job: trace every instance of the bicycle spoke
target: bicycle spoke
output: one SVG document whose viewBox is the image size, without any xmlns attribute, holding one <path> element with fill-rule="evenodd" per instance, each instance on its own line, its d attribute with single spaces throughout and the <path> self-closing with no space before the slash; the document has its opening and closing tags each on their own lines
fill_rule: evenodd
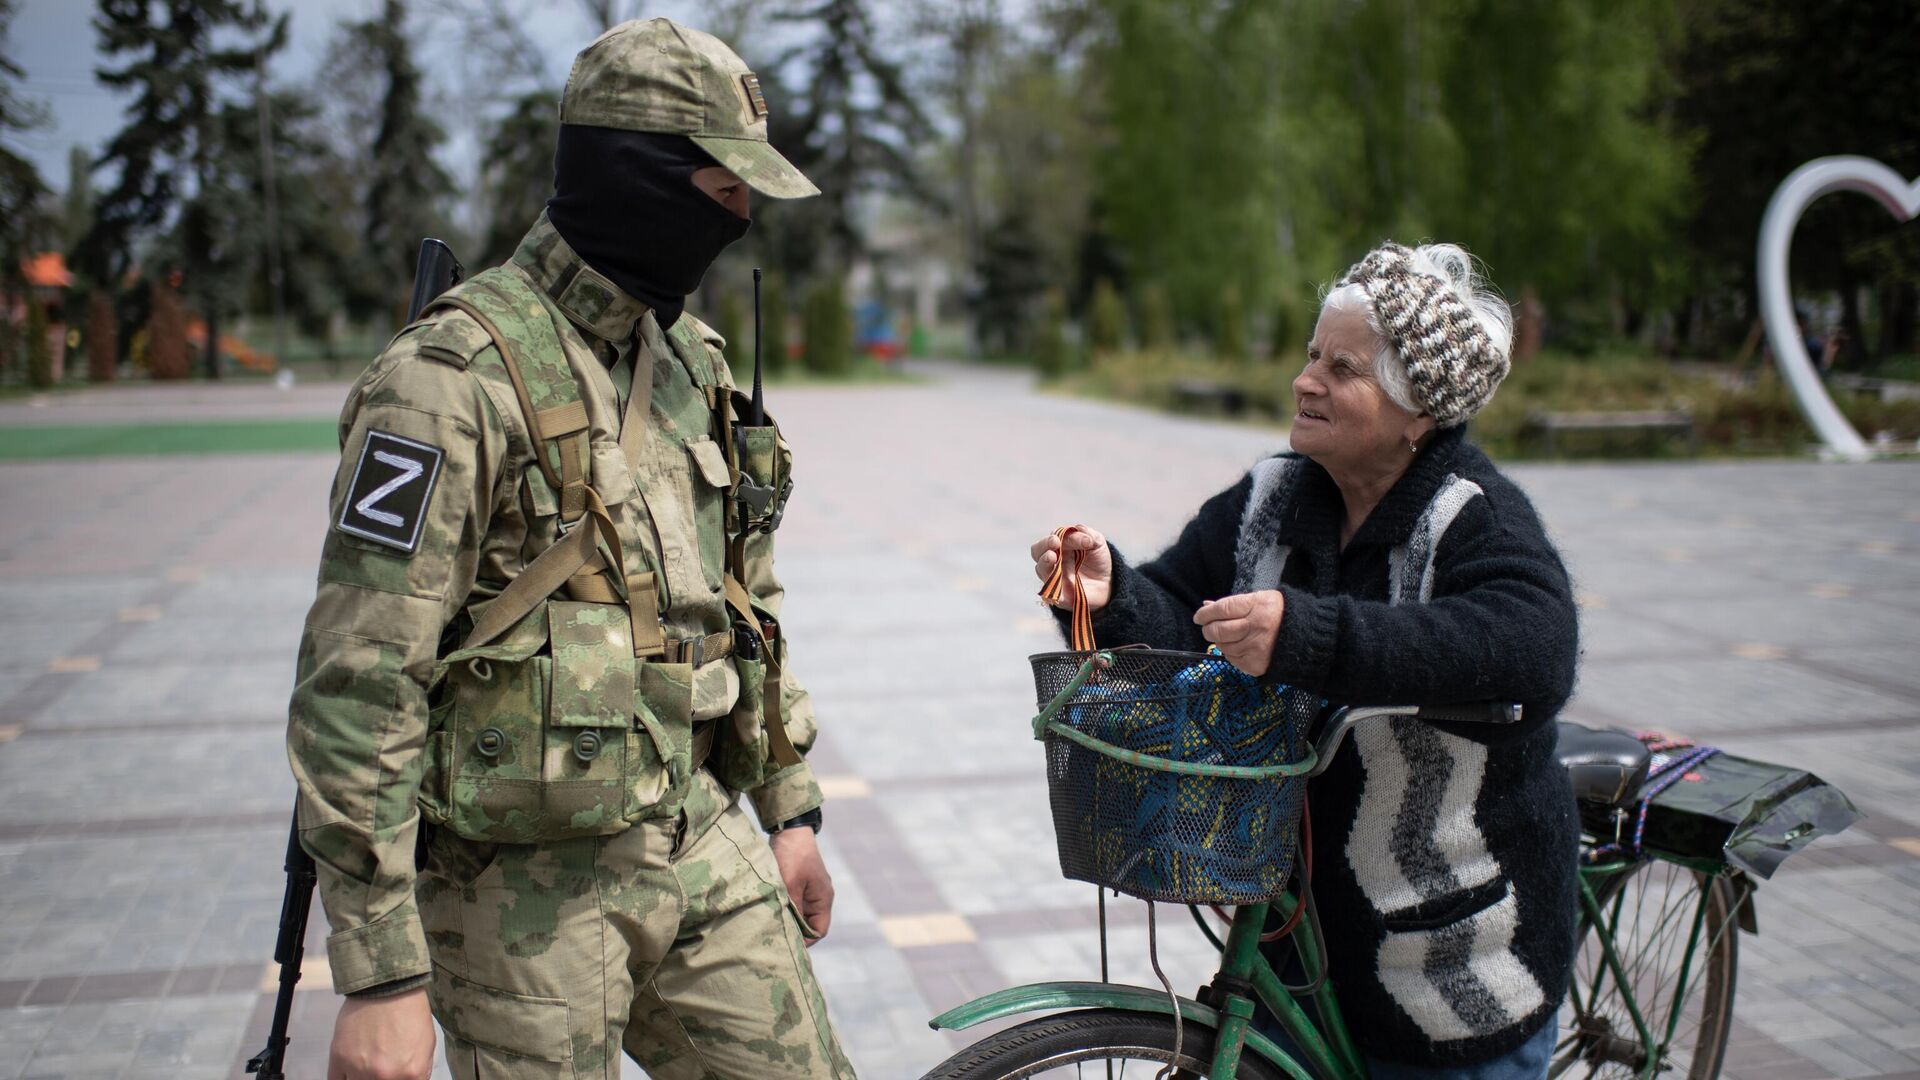
<svg viewBox="0 0 1920 1080">
<path fill-rule="evenodd" d="M 1633 1064 L 1652 1056 L 1660 1080 L 1703 1080 L 1716 1074 L 1730 999 L 1736 913 L 1746 894 L 1735 896 L 1713 876 L 1701 875 L 1675 864 L 1654 860 L 1601 883 L 1596 897 L 1605 918 L 1597 924 L 1587 919 L 1569 996 L 1571 1009 L 1547 1075 L 1558 1080 L 1573 1076 L 1626 1080 L 1638 1074 Z M 1654 1046 L 1643 1047 L 1629 1005 L 1639 1008 Z M 1613 971 L 1600 941 L 1602 930 L 1611 941 L 1620 971 Z M 1680 982 L 1681 966 L 1687 966 L 1685 985 Z"/>
</svg>

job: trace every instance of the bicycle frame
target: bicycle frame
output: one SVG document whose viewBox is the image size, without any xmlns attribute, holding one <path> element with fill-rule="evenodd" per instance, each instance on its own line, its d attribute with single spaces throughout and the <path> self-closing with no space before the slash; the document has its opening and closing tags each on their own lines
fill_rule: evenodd
<svg viewBox="0 0 1920 1080">
<path fill-rule="evenodd" d="M 1212 1080 L 1234 1080 L 1243 1054 L 1249 1050 L 1284 1071 L 1293 1080 L 1367 1080 L 1368 1069 L 1346 1026 L 1332 986 L 1322 963 L 1313 920 L 1301 919 L 1291 933 L 1311 993 L 1303 994 L 1321 1020 L 1317 1024 L 1258 948 L 1270 911 L 1290 920 L 1300 899 L 1290 892 L 1273 902 L 1237 907 L 1224 943 L 1208 929 L 1206 934 L 1222 951 L 1222 962 L 1210 986 L 1219 1008 L 1158 989 L 1105 982 L 1065 981 L 1035 983 L 998 991 L 943 1012 L 928 1023 L 936 1030 L 961 1030 L 989 1021 L 1025 1013 L 1096 1008 L 1171 1015 L 1216 1032 L 1214 1057 L 1207 1075 Z M 1657 1042 L 1614 942 L 1624 890 L 1614 890 L 1606 900 L 1609 884 L 1635 873 L 1641 864 L 1635 859 L 1618 859 L 1580 867 L 1579 902 L 1583 920 L 1592 927 L 1602 951 L 1602 965 L 1584 1000 L 1588 1009 L 1598 998 L 1609 975 L 1616 981 L 1642 1047 L 1654 1048 L 1639 1068 L 1639 1080 L 1652 1080 L 1674 1036 L 1689 990 L 1712 890 L 1704 887 L 1692 916 L 1687 943 L 1661 1038 Z M 1313 777 L 1326 769 L 1353 726 L 1367 720 L 1420 713 L 1411 707 L 1351 707 L 1335 711 L 1317 742 Z M 1721 932 L 1732 932 L 1737 923 L 1752 932 L 1752 886 L 1735 873 L 1740 890 Z M 1256 1000 L 1270 1011 L 1293 1046 L 1293 1054 L 1251 1025 Z M 1731 872 L 1722 864 L 1662 856 L 1667 861 L 1713 878 Z M 1503 719 L 1519 720 L 1517 705 Z"/>
<path fill-rule="evenodd" d="M 1290 895 L 1272 903 L 1236 908 L 1213 985 L 1225 991 L 1221 1009 L 1185 997 L 1178 999 L 1182 1021 L 1214 1030 L 1217 1035 L 1209 1077 L 1225 1080 L 1235 1077 L 1242 1054 L 1249 1050 L 1285 1071 L 1294 1080 L 1365 1080 L 1366 1070 L 1347 1032 L 1328 980 L 1319 964 L 1310 924 L 1304 920 L 1297 926 L 1306 978 L 1317 986 L 1311 1000 L 1326 1021 L 1325 1034 L 1282 984 L 1278 974 L 1259 951 L 1259 936 L 1271 909 L 1289 918 L 1297 901 Z M 1024 1013 L 1067 1009 L 1104 1008 L 1172 1015 L 1174 1002 L 1160 989 L 1099 982 L 1044 982 L 1002 990 L 951 1009 L 929 1021 L 936 1030 L 959 1030 L 992 1020 Z M 1305 1061 L 1296 1060 L 1270 1038 L 1251 1027 L 1255 997 L 1275 1015 Z"/>
<path fill-rule="evenodd" d="M 1583 1010 L 1592 1010 L 1612 977 L 1641 1046 L 1653 1048 L 1636 1073 L 1641 1080 L 1650 1080 L 1657 1072 L 1675 1035 L 1689 992 L 1693 990 L 1694 962 L 1702 952 L 1703 936 L 1714 880 L 1724 875 L 1738 883 L 1739 877 L 1722 864 L 1665 856 L 1661 860 L 1704 875 L 1706 879 L 1690 917 L 1691 921 L 1666 1016 L 1658 1039 L 1615 944 L 1626 889 L 1614 889 L 1610 900 L 1602 898 L 1612 884 L 1637 872 L 1644 863 L 1635 859 L 1614 859 L 1580 867 L 1578 881 L 1581 916 L 1601 945 L 1600 961 L 1590 986 L 1572 985 L 1573 1002 Z M 1752 930 L 1752 888 L 1741 887 L 1719 933 L 1731 933 L 1743 925 Z M 1548 1074 L 1553 1078 L 1573 1063 L 1570 1058 Z"/>
</svg>

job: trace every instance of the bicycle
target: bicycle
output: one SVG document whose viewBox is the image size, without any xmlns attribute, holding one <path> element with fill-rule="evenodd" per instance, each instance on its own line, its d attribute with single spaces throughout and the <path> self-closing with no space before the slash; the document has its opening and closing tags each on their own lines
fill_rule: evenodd
<svg viewBox="0 0 1920 1080">
<path fill-rule="evenodd" d="M 1738 955 L 1737 929 L 1754 933 L 1752 877 L 1724 861 L 1621 842 L 1623 830 L 1634 820 L 1649 773 L 1649 747 L 1633 734 L 1562 724 L 1559 756 L 1572 775 L 1584 827 L 1579 882 L 1579 950 L 1548 1076 L 1641 1077 L 1676 1071 L 1693 1080 L 1712 1080 L 1721 1070 L 1730 1029 Z M 944 1012 L 929 1022 L 934 1029 L 951 1031 L 1036 1012 L 1054 1013 L 1014 1025 L 963 1049 L 924 1075 L 923 1080 L 1004 1080 L 1096 1074 L 1124 1077 L 1135 1061 L 1179 1080 L 1366 1080 L 1367 1067 L 1343 1021 L 1335 989 L 1330 983 L 1311 893 L 1296 882 L 1274 901 L 1237 907 L 1222 939 L 1192 904 L 1195 921 L 1223 956 L 1218 970 L 1196 999 L 1177 996 L 1158 967 L 1154 907 L 1148 906 L 1150 956 L 1163 988 L 1085 981 L 1035 983 L 995 992 Z M 1297 765 L 1276 770 L 1305 780 L 1324 772 L 1355 725 L 1390 718 L 1511 723 L 1521 719 L 1520 705 L 1490 703 L 1471 706 L 1327 706 L 1316 724 L 1321 734 Z M 1259 948 L 1270 918 L 1282 919 L 1305 983 L 1289 987 Z M 1036 730 L 1112 651 L 1088 655 L 1078 677 L 1035 721 Z M 1256 1000 L 1266 1008 L 1293 1045 L 1292 1053 L 1252 1025 Z M 1851 822 L 1850 817 L 1796 828 L 1786 849 Z M 1099 909 L 1103 965 L 1107 950 L 1104 888 Z"/>
</svg>

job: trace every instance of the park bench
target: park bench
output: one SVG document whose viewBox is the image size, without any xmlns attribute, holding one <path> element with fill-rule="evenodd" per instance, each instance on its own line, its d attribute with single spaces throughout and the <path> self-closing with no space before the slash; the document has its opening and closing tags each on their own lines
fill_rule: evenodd
<svg viewBox="0 0 1920 1080">
<path fill-rule="evenodd" d="M 1246 410 L 1247 402 L 1244 392 L 1237 387 L 1205 379 L 1185 378 L 1176 381 L 1172 387 L 1176 405 L 1183 411 L 1217 411 L 1229 416 L 1237 416 Z"/>
<path fill-rule="evenodd" d="M 1699 450 L 1698 432 L 1692 416 L 1685 410 L 1564 412 L 1535 411 L 1529 413 L 1526 428 L 1541 433 L 1545 455 L 1552 457 L 1558 435 L 1565 432 L 1595 431 L 1600 432 L 1641 431 L 1681 434 L 1686 437 L 1690 454 L 1697 455 Z"/>
<path fill-rule="evenodd" d="M 1868 395 L 1883 401 L 1899 401 L 1920 398 L 1920 383 L 1866 376 L 1849 373 L 1836 373 L 1828 376 L 1828 382 L 1834 387 Z"/>
</svg>

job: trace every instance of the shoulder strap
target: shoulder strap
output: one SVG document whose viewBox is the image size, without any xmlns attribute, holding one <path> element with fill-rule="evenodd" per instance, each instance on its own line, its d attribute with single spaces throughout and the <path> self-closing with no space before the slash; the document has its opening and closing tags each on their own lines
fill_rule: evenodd
<svg viewBox="0 0 1920 1080">
<path fill-rule="evenodd" d="M 597 574 L 602 570 L 618 581 L 625 568 L 623 546 L 608 511 L 588 482 L 590 435 L 587 413 L 546 301 L 517 275 L 503 268 L 491 268 L 435 299 L 428 308 L 453 308 L 469 316 L 491 339 L 513 384 L 543 477 L 560 493 L 561 520 L 569 526 L 591 515 L 591 527 L 565 530 L 561 539 L 526 565 L 501 594 L 482 607 L 462 648 L 478 647 L 494 639 L 563 587 L 577 600 L 624 604 L 628 609 L 636 657 L 662 655 L 665 640 L 658 614 L 658 578 L 651 572 L 626 578 L 624 598 Z M 605 543 L 610 559 L 601 558 L 596 541 Z"/>
<path fill-rule="evenodd" d="M 487 332 L 500 354 L 518 399 L 543 477 L 560 495 L 561 520 L 571 525 L 585 513 L 590 432 L 584 403 L 553 322 L 553 315 L 543 298 L 510 269 L 490 268 L 435 299 L 427 310 L 444 307 L 462 311 Z"/>
</svg>

